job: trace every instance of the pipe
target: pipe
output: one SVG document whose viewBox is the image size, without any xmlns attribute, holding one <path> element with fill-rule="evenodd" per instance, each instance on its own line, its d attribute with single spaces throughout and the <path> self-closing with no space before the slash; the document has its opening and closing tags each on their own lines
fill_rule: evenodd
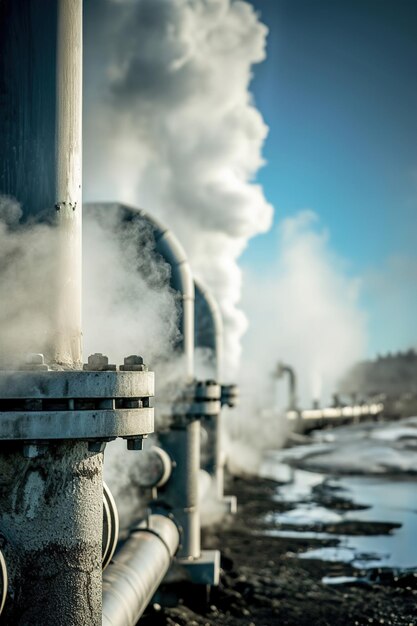
<svg viewBox="0 0 417 626">
<path fill-rule="evenodd" d="M 217 303 L 211 294 L 200 282 L 195 280 L 195 346 L 209 349 L 211 353 L 212 374 L 215 379 L 219 380 L 222 360 L 223 336 L 223 323 L 221 313 Z M 207 471 L 215 481 L 217 495 L 222 499 L 224 488 L 224 457 L 222 453 L 221 430 L 222 432 L 221 411 L 215 416 L 204 419 L 202 425 L 207 434 L 207 442 L 202 451 L 202 468 Z"/>
<path fill-rule="evenodd" d="M 51 264 L 55 268 L 54 289 L 56 297 L 49 305 L 51 312 L 51 329 L 47 359 L 71 367 L 81 365 L 81 152 L 82 0 L 0 0 L 0 194 L 14 197 L 21 205 L 24 222 L 43 222 L 54 226 Z M 71 622 L 71 626 L 98 626 L 101 622 L 101 555 L 103 503 L 102 482 L 102 454 L 89 453 L 86 441 L 57 441 L 47 444 L 30 441 L 15 442 L 3 433 L 0 414 L 0 473 L 3 479 L 0 494 L 0 531 L 4 539 L 4 553 L 9 571 L 9 588 L 4 610 L 4 623 L 20 626 L 35 625 L 49 626 Z M 40 354 L 29 366 L 42 369 L 42 374 L 49 375 Z M 32 407 L 31 412 L 24 413 L 29 423 L 39 415 Z M 33 406 L 33 395 L 26 398 Z M 8 410 L 3 404 L 0 412 Z M 63 428 L 62 440 L 67 436 Z"/>
<path fill-rule="evenodd" d="M 195 348 L 205 348 L 209 349 L 211 353 L 210 358 L 212 365 L 212 377 L 216 380 L 220 380 L 223 348 L 223 323 L 221 313 L 218 304 L 209 291 L 198 281 L 194 279 L 195 293 Z"/>
<path fill-rule="evenodd" d="M 297 411 L 297 384 L 295 372 L 292 367 L 281 362 L 279 362 L 277 366 L 276 375 L 277 378 L 281 378 L 284 373 L 288 374 L 289 386 L 289 402 L 288 411 Z"/>
<path fill-rule="evenodd" d="M 115 552 L 119 536 L 119 517 L 116 504 L 112 494 L 107 484 L 103 481 L 103 529 L 102 552 L 102 569 L 105 570 L 110 562 Z"/>
<path fill-rule="evenodd" d="M 51 331 L 48 341 L 47 360 L 69 365 L 81 365 L 81 170 L 82 0 L 27 0 L 21 3 L 14 0 L 3 0 L 0 4 L 0 82 L 1 88 L 0 111 L 0 194 L 15 198 L 20 204 L 24 220 L 45 221 L 55 225 L 54 249 L 51 253 L 51 263 L 55 268 L 55 301 L 50 303 L 51 313 Z M 33 352 L 38 346 L 31 346 Z"/>
<path fill-rule="evenodd" d="M 199 558 L 201 550 L 201 538 L 198 490 L 198 474 L 200 467 L 200 421 L 178 420 L 174 416 L 171 430 L 159 434 L 159 439 L 162 447 L 167 450 L 175 467 L 168 482 L 159 491 L 159 499 L 167 505 L 178 520 L 182 529 L 181 547 L 177 556 L 184 558 Z M 194 377 L 194 302 L 195 296 L 194 281 L 187 257 L 179 241 L 171 231 L 145 212 L 123 204 L 105 203 L 85 204 L 85 213 L 100 220 L 107 211 L 111 211 L 118 216 L 117 227 L 130 229 L 136 225 L 150 228 L 155 242 L 155 250 L 171 268 L 170 286 L 178 295 L 181 304 L 179 324 L 182 336 L 176 348 L 185 358 L 184 378 L 182 382 L 183 390 L 188 381 Z"/>
<path fill-rule="evenodd" d="M 102 626 L 135 626 L 156 591 L 169 568 L 173 557 L 178 549 L 180 538 L 177 526 L 169 517 L 163 515 L 155 514 L 150 516 L 147 523 L 134 531 L 103 574 L 103 609 Z"/>
<path fill-rule="evenodd" d="M 155 250 L 171 268 L 170 279 L 170 286 L 178 295 L 180 303 L 180 313 L 179 324 L 180 336 L 175 349 L 185 357 L 184 375 L 186 379 L 194 379 L 194 303 L 195 297 L 194 282 L 191 269 L 184 249 L 172 231 L 150 216 L 144 210 L 118 203 L 87 203 L 84 208 L 87 216 L 92 216 L 99 220 L 103 218 L 107 212 L 111 212 L 118 217 L 115 227 L 122 229 L 137 226 L 150 229 L 155 245 Z"/>
</svg>

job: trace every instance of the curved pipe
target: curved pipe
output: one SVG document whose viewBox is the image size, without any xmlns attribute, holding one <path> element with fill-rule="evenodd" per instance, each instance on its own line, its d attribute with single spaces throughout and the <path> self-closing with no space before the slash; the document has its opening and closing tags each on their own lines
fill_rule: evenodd
<svg viewBox="0 0 417 626">
<path fill-rule="evenodd" d="M 194 279 L 195 293 L 195 348 L 207 348 L 211 351 L 213 366 L 213 375 L 216 380 L 220 380 L 223 344 L 223 322 L 220 310 L 216 301 L 208 290 L 198 281 Z"/>
<path fill-rule="evenodd" d="M 147 526 L 143 526 L 135 530 L 117 554 L 116 557 L 103 574 L 103 609 L 102 626 L 135 626 L 164 577 L 178 548 L 180 539 L 178 528 L 172 520 L 164 515 L 154 514 L 149 517 Z"/>
<path fill-rule="evenodd" d="M 103 480 L 103 531 L 102 554 L 102 569 L 104 571 L 110 562 L 115 552 L 119 536 L 119 517 L 117 507 L 115 501 L 107 484 Z"/>
<path fill-rule="evenodd" d="M 200 466 L 200 422 L 176 423 L 174 417 L 174 428 L 159 435 L 161 444 L 171 458 L 174 469 L 171 477 L 159 492 L 159 499 L 171 510 L 182 529 L 181 546 L 178 557 L 187 559 L 200 557 L 200 516 L 198 504 L 198 473 Z M 155 242 L 155 249 L 171 268 L 170 287 L 178 294 L 181 301 L 180 324 L 182 339 L 178 347 L 185 357 L 187 377 L 194 378 L 194 306 L 195 298 L 194 281 L 187 257 L 181 245 L 172 232 L 142 210 L 118 203 L 94 203 L 85 205 L 86 212 L 104 220 L 109 212 L 119 218 L 112 226 L 117 229 L 124 224 L 130 229 L 138 225 L 138 237 L 143 231 L 143 224 L 150 230 Z"/>
<path fill-rule="evenodd" d="M 170 283 L 171 288 L 179 295 L 181 306 L 179 323 L 181 336 L 177 349 L 184 354 L 186 363 L 186 377 L 194 378 L 194 303 L 195 297 L 194 282 L 190 266 L 184 249 L 172 231 L 150 216 L 144 210 L 118 203 L 89 203 L 84 206 L 88 213 L 94 212 L 97 216 L 108 211 L 120 212 L 120 223 L 144 224 L 151 229 L 155 244 L 155 250 L 171 268 Z"/>
<path fill-rule="evenodd" d="M 3 555 L 0 550 L 0 616 L 3 611 L 6 600 L 8 587 L 8 576 L 6 563 Z"/>
<path fill-rule="evenodd" d="M 297 384 L 295 372 L 292 367 L 281 362 L 279 362 L 277 366 L 276 375 L 277 378 L 281 378 L 284 374 L 284 373 L 288 374 L 289 384 L 289 405 L 288 410 L 293 411 L 297 410 Z"/>
</svg>

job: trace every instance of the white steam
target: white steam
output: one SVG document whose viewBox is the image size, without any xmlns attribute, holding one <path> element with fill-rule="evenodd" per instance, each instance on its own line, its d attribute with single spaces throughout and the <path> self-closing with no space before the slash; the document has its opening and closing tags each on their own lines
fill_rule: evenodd
<svg viewBox="0 0 417 626">
<path fill-rule="evenodd" d="M 224 0 L 136 0 L 91 2 L 86 14 L 86 102 L 85 129 L 86 197 L 90 200 L 113 199 L 139 205 L 159 217 L 172 228 L 185 247 L 195 272 L 213 292 L 220 305 L 225 320 L 225 370 L 229 376 L 235 376 L 240 354 L 240 339 L 246 327 L 245 317 L 238 307 L 241 290 L 241 274 L 237 261 L 249 238 L 269 228 L 273 208 L 266 202 L 261 188 L 251 181 L 262 164 L 261 149 L 268 129 L 253 104 L 249 90 L 252 66 L 264 59 L 266 30 L 248 2 Z"/>
<path fill-rule="evenodd" d="M 245 358 L 240 377 L 242 401 L 238 416 L 232 415 L 226 421 L 229 430 L 227 439 L 229 466 L 233 472 L 256 472 L 265 449 L 281 447 L 288 434 L 288 425 L 284 411 L 288 404 L 288 379 L 277 380 L 273 375 L 279 360 L 293 367 L 296 373 L 298 403 L 301 408 L 310 407 L 313 399 L 327 403 L 346 369 L 363 356 L 366 342 L 366 320 L 358 304 L 360 281 L 347 275 L 342 260 L 332 251 L 327 233 L 318 227 L 318 217 L 311 211 L 303 211 L 294 217 L 282 221 L 279 229 L 276 258 L 268 274 L 245 271 L 243 306 L 252 322 L 243 343 Z"/>
<path fill-rule="evenodd" d="M 0 365 L 7 367 L 22 361 L 28 352 L 47 352 L 51 339 L 51 330 L 53 319 L 52 307 L 54 302 L 55 270 L 54 254 L 56 242 L 56 236 L 52 227 L 45 224 L 21 224 L 22 212 L 19 202 L 8 196 L 0 195 Z"/>
<path fill-rule="evenodd" d="M 342 260 L 335 255 L 329 244 L 328 234 L 317 226 L 318 217 L 311 211 L 303 211 L 294 217 L 283 220 L 280 226 L 276 262 L 270 273 L 264 277 L 248 272 L 245 276 L 244 306 L 253 324 L 245 340 L 245 349 L 254 361 L 262 363 L 262 371 L 265 375 L 265 385 L 273 386 L 272 374 L 279 359 L 294 367 L 298 381 L 298 400 L 302 407 L 310 406 L 313 399 L 329 402 L 330 395 L 336 388 L 337 382 L 346 369 L 363 356 L 366 342 L 366 321 L 358 303 L 360 281 L 347 275 Z M 281 396 L 278 403 L 283 407 L 288 404 L 287 380 L 280 382 Z M 256 331 L 257 326 L 264 330 L 261 338 Z"/>
<path fill-rule="evenodd" d="M 171 355 L 178 332 L 178 316 L 175 295 L 169 286 L 170 267 L 155 253 L 152 233 L 145 223 L 135 224 L 122 228 L 120 213 L 115 209 L 95 211 L 88 208 L 84 209 L 83 237 L 83 322 L 85 355 L 97 352 L 105 353 L 118 364 L 123 363 L 123 358 L 133 353 L 141 355 L 146 363 L 154 367 L 156 362 L 162 358 L 166 359 Z"/>
</svg>

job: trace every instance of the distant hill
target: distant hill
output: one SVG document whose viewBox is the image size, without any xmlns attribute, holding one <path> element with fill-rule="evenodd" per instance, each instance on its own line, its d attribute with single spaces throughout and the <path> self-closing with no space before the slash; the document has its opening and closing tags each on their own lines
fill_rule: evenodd
<svg viewBox="0 0 417 626">
<path fill-rule="evenodd" d="M 341 395 L 358 394 L 358 398 L 364 398 L 381 394 L 385 394 L 389 397 L 399 397 L 405 394 L 417 395 L 417 353 L 413 348 L 408 351 L 381 356 L 374 360 L 362 361 L 351 368 L 339 383 L 338 390 Z"/>
</svg>

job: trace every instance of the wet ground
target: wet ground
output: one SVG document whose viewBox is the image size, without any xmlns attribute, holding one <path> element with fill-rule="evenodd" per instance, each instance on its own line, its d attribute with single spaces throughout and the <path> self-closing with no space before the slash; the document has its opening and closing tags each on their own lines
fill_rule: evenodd
<svg viewBox="0 0 417 626">
<path fill-rule="evenodd" d="M 296 626 L 327 625 L 336 626 L 381 624 L 417 626 L 417 575 L 413 569 L 417 532 L 414 536 L 417 502 L 414 498 L 415 479 L 405 477 L 396 484 L 394 479 L 375 484 L 368 478 L 325 477 L 321 474 L 302 471 L 285 484 L 266 478 L 232 478 L 227 492 L 237 495 L 239 504 L 238 514 L 228 523 L 224 523 L 205 537 L 203 546 L 222 550 L 222 570 L 220 587 L 213 590 L 207 602 L 203 589 L 181 588 L 182 601 L 177 607 L 162 608 L 158 605 L 151 606 L 141 622 L 141 626 L 272 626 L 282 624 Z M 391 507 L 394 512 L 384 515 L 382 509 Z M 378 491 L 379 502 L 369 503 Z M 404 497 L 409 503 L 404 507 Z"/>
</svg>

